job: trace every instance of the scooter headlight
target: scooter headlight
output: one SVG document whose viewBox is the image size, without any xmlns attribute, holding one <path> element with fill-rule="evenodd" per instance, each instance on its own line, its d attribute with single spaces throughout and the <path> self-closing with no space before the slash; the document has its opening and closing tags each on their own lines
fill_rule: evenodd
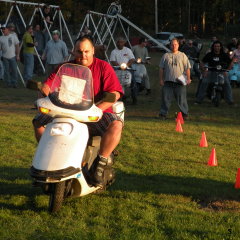
<svg viewBox="0 0 240 240">
<path fill-rule="evenodd" d="M 120 66 L 121 69 L 124 70 L 127 68 L 127 64 L 126 63 L 122 63 Z"/>
<path fill-rule="evenodd" d="M 72 124 L 68 123 L 55 123 L 52 127 L 51 129 L 51 133 L 49 133 L 53 136 L 67 136 L 71 134 L 73 128 Z"/>
<path fill-rule="evenodd" d="M 141 58 L 137 58 L 137 63 L 141 63 L 142 61 L 142 59 Z"/>
</svg>

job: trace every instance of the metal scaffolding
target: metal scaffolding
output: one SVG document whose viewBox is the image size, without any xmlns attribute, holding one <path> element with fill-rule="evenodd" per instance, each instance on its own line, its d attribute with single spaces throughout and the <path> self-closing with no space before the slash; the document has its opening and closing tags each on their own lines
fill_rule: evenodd
<svg viewBox="0 0 240 240">
<path fill-rule="evenodd" d="M 150 40 L 162 49 L 168 52 L 170 51 L 169 49 L 148 34 L 130 21 L 124 17 L 119 13 L 112 15 L 100 13 L 92 11 L 89 11 L 86 15 L 84 20 L 81 26 L 79 31 L 78 36 L 79 37 L 85 25 L 92 30 L 92 35 L 96 40 L 96 44 L 105 45 L 106 47 L 106 52 L 107 52 L 111 43 L 116 47 L 116 35 L 117 37 L 120 31 L 125 37 L 129 45 L 131 48 L 131 44 L 129 38 L 129 28 L 132 28 L 143 36 Z M 105 52 L 107 60 L 109 59 Z"/>
<path fill-rule="evenodd" d="M 43 3 L 24 2 L 22 1 L 4 0 L 0 0 L 0 3 L 9 3 L 10 7 L 10 9 L 7 17 L 4 24 L 8 24 L 11 16 L 13 13 L 14 9 L 15 9 L 25 29 L 27 25 L 31 25 L 33 22 L 34 18 L 37 13 L 39 13 L 41 17 L 50 39 L 52 39 L 52 37 L 50 31 L 52 24 L 48 25 L 44 17 L 42 9 L 47 5 Z M 72 48 L 73 48 L 74 44 L 66 23 L 62 13 L 60 7 L 56 5 L 49 5 L 49 6 L 53 11 L 53 22 L 56 22 L 58 19 L 58 23 L 61 36 L 61 40 L 63 37 L 63 30 L 65 30 L 67 34 L 67 37 L 70 43 Z M 22 7 L 28 6 L 33 7 L 33 12 L 30 19 L 28 23 L 27 22 L 24 17 L 24 15 L 23 10 L 21 13 L 21 7 L 19 6 L 24 6 Z M 42 68 L 43 72 L 45 72 L 45 68 L 42 61 L 41 57 L 38 52 L 35 46 L 34 48 L 39 62 Z M 25 85 L 21 72 L 18 66 L 18 71 L 22 82 Z M 22 46 L 22 43 L 20 43 L 20 50 Z"/>
</svg>

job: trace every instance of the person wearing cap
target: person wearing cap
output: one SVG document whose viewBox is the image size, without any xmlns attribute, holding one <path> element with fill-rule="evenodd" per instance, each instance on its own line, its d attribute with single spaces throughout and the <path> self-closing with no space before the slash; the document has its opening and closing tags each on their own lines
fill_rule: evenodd
<svg viewBox="0 0 240 240">
<path fill-rule="evenodd" d="M 46 45 L 45 49 L 43 53 L 42 58 L 44 61 L 46 58 L 46 74 L 49 75 L 56 69 L 59 64 L 61 64 L 67 60 L 69 53 L 68 55 L 68 50 L 66 44 L 63 40 L 60 39 L 60 33 L 58 30 L 54 30 L 52 33 L 52 37 L 53 39 L 48 41 Z"/>
<path fill-rule="evenodd" d="M 18 37 L 16 32 L 15 31 L 15 25 L 13 23 L 9 23 L 8 22 L 7 27 L 9 30 L 10 34 L 13 34 L 17 36 L 15 37 Z"/>
<path fill-rule="evenodd" d="M 26 27 L 26 31 L 23 36 L 23 47 L 24 65 L 24 80 L 27 84 L 27 81 L 32 80 L 33 75 L 34 63 L 34 55 L 35 51 L 34 47 L 37 46 L 37 42 L 34 41 L 33 31 L 33 27 L 34 26 L 30 25 Z"/>
<path fill-rule="evenodd" d="M 45 48 L 45 42 L 44 35 L 39 24 L 36 24 L 34 28 L 33 34 L 34 36 L 34 40 L 38 43 L 36 47 L 37 53 L 35 56 L 34 54 L 34 73 L 36 73 L 37 74 L 42 72 L 42 67 L 41 67 L 39 59 L 37 55 L 38 54 L 41 57 Z"/>
<path fill-rule="evenodd" d="M 2 57 L 4 69 L 4 79 L 7 87 L 12 87 L 16 88 L 17 86 L 17 61 L 19 61 L 19 41 L 17 37 L 13 34 L 9 34 L 11 33 L 5 24 L 1 26 L 2 33 L 3 31 L 3 36 L 0 37 L 0 49 L 2 52 Z"/>
</svg>

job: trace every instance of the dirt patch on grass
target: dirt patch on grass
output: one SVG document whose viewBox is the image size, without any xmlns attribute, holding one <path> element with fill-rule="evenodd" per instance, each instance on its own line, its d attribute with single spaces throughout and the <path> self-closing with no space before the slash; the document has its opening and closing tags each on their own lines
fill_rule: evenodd
<svg viewBox="0 0 240 240">
<path fill-rule="evenodd" d="M 211 202 L 207 201 L 203 200 L 203 201 L 198 202 L 200 206 L 200 208 L 205 210 L 208 211 L 229 211 L 240 212 L 240 202 L 232 200 L 226 200 L 210 201 Z"/>
</svg>

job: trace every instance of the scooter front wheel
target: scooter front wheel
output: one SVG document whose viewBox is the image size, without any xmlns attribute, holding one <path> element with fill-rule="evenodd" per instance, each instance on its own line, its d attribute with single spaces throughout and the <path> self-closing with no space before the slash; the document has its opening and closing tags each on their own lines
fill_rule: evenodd
<svg viewBox="0 0 240 240">
<path fill-rule="evenodd" d="M 49 212 L 55 213 L 55 212 L 59 211 L 62 205 L 62 203 L 64 199 L 65 186 L 65 182 L 58 182 L 60 183 L 56 183 L 52 184 L 50 193 L 49 204 Z"/>
</svg>

